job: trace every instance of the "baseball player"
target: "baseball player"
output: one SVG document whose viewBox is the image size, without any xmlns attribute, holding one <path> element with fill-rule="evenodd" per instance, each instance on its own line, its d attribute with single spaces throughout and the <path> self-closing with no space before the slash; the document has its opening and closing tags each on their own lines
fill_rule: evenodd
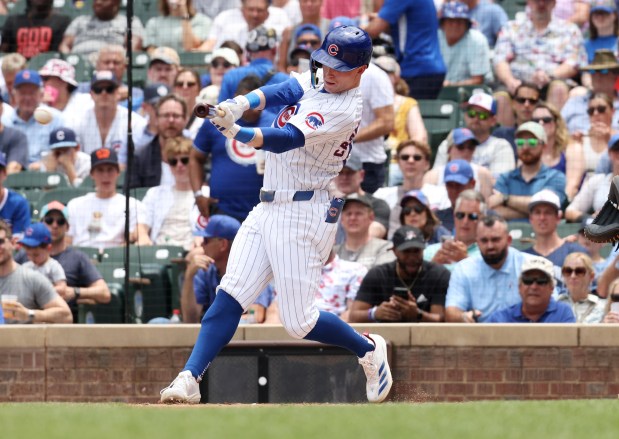
<svg viewBox="0 0 619 439">
<path fill-rule="evenodd" d="M 200 399 L 199 382 L 213 359 L 232 338 L 243 312 L 272 279 L 279 296 L 280 318 L 288 333 L 295 338 L 317 341 L 346 348 L 357 355 L 367 377 L 366 391 L 369 402 L 382 402 L 387 396 L 392 384 L 385 341 L 381 336 L 373 334 L 362 335 L 333 314 L 319 311 L 314 302 L 322 267 L 327 259 L 334 241 L 339 213 L 344 200 L 330 195 L 331 181 L 337 176 L 351 152 L 351 145 L 361 118 L 362 102 L 358 86 L 371 58 L 372 43 L 366 32 L 354 26 L 341 26 L 328 33 L 320 48 L 311 54 L 311 71 L 280 84 L 262 87 L 244 96 L 239 96 L 218 105 L 225 115 L 211 120 L 223 135 L 265 152 L 266 166 L 259 204 L 253 209 L 242 225 L 233 243 L 226 273 L 221 282 L 215 300 L 203 318 L 198 338 L 184 369 L 170 385 L 161 391 L 161 402 L 199 403 Z M 248 108 L 284 107 L 270 127 L 255 128 L 241 127 L 235 123 Z M 318 68 L 322 68 L 324 81 L 317 81 Z"/>
</svg>

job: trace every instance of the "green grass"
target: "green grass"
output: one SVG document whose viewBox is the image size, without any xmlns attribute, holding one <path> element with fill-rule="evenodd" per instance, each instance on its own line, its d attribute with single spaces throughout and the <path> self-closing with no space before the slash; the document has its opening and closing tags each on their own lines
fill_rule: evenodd
<svg viewBox="0 0 619 439">
<path fill-rule="evenodd" d="M 27 439 L 31 438 L 50 439 L 60 438 L 109 439 L 137 438 L 156 439 L 215 438 L 322 439 L 405 438 L 409 439 L 430 438 L 434 439 L 453 438 L 461 439 L 500 438 L 561 438 L 617 438 L 619 422 L 616 417 L 619 406 L 618 400 L 580 400 L 576 401 L 559 401 L 446 403 L 361 405 L 229 405 L 176 406 L 111 404 L 19 403 L 0 404 L 0 431 L 3 438 Z"/>
</svg>

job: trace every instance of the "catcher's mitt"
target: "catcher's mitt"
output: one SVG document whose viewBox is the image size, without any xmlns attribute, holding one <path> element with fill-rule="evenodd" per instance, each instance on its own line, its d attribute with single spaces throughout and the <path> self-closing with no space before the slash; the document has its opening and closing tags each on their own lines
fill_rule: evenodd
<svg viewBox="0 0 619 439">
<path fill-rule="evenodd" d="M 586 226 L 584 230 L 585 237 L 594 242 L 603 243 L 610 242 L 614 243 L 619 242 L 619 176 L 614 176 L 611 182 L 608 198 L 601 210 L 592 223 Z"/>
</svg>

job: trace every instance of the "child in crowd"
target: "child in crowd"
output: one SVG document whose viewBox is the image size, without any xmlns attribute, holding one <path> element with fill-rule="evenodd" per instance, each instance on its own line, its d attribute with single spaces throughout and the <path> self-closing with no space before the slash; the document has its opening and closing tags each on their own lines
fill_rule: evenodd
<svg viewBox="0 0 619 439">
<path fill-rule="evenodd" d="M 51 249 L 51 233 L 44 223 L 34 223 L 26 229 L 23 237 L 19 242 L 24 249 L 29 260 L 22 265 L 39 272 L 49 279 L 58 294 L 64 298 L 66 295 L 67 282 L 64 270 L 58 261 L 54 260 L 50 255 Z"/>
</svg>

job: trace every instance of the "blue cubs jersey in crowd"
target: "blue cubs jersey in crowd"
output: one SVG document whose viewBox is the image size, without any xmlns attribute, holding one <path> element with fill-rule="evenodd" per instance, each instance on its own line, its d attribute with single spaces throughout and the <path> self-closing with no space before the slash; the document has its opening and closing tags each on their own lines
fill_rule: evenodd
<svg viewBox="0 0 619 439">
<path fill-rule="evenodd" d="M 0 218 L 10 225 L 13 233 L 23 233 L 30 224 L 30 210 L 28 202 L 23 196 L 10 190 L 6 190 L 6 196 L 0 204 Z"/>
<path fill-rule="evenodd" d="M 263 176 L 258 174 L 256 170 L 256 150 L 236 140 L 225 138 L 210 122 L 206 121 L 202 125 L 194 141 L 194 147 L 201 152 L 211 156 L 210 196 L 219 200 L 218 207 L 221 211 L 242 221 L 259 201 L 259 192 L 263 182 Z M 264 110 L 256 124 L 248 124 L 241 119 L 237 122 L 240 126 L 251 127 L 270 126 L 276 115 Z"/>
</svg>

